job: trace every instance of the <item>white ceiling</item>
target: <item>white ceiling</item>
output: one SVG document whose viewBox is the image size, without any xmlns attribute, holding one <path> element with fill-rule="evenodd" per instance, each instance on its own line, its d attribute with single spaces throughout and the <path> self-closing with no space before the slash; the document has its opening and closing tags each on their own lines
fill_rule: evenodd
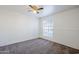
<svg viewBox="0 0 79 59">
<path fill-rule="evenodd" d="M 4 6 L 0 6 L 0 9 L 9 10 L 10 11 L 17 12 L 22 14 L 27 15 L 38 17 L 42 17 L 47 16 L 51 14 L 56 14 L 54 13 L 60 12 L 64 10 L 69 10 L 67 9 L 75 8 L 79 7 L 79 6 L 75 5 L 43 5 L 44 10 L 43 8 L 42 12 L 38 13 L 40 14 L 35 14 L 29 11 L 30 10 L 32 9 L 28 6 L 26 5 L 2 5 Z"/>
</svg>

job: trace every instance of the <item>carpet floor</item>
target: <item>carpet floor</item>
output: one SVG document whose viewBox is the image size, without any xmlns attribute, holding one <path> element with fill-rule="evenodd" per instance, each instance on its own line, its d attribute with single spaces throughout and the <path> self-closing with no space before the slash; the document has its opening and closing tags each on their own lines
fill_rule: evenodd
<svg viewBox="0 0 79 59">
<path fill-rule="evenodd" d="M 37 38 L 39 39 L 35 39 L 26 41 L 13 44 L 1 47 L 0 48 L 0 54 L 68 54 L 79 53 L 79 50 L 74 49 L 60 44 L 53 42 L 43 39 Z"/>
</svg>

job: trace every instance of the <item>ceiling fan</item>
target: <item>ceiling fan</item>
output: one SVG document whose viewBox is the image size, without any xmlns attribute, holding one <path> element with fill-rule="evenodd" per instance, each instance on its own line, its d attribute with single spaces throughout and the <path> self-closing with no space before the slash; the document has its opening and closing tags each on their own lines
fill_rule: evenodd
<svg viewBox="0 0 79 59">
<path fill-rule="evenodd" d="M 45 8 L 35 5 L 29 5 L 29 8 L 30 6 L 32 10 L 30 10 L 34 13 L 40 14 L 39 13 L 40 11 L 44 9 Z"/>
</svg>

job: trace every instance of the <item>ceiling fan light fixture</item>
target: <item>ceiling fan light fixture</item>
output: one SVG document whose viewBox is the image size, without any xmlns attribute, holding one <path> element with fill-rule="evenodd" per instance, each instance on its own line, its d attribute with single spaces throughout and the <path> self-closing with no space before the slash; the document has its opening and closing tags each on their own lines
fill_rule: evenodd
<svg viewBox="0 0 79 59">
<path fill-rule="evenodd" d="M 34 11 L 32 12 L 36 14 L 38 12 L 36 10 L 32 10 Z"/>
<path fill-rule="evenodd" d="M 29 5 L 29 7 L 31 7 L 33 13 L 35 14 L 39 14 L 39 11 L 40 13 L 43 9 L 41 6 L 37 5 Z"/>
</svg>

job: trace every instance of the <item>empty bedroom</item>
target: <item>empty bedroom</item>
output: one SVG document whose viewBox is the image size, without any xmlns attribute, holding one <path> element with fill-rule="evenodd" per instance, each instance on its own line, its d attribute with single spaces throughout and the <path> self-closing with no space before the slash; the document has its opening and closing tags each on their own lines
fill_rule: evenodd
<svg viewBox="0 0 79 59">
<path fill-rule="evenodd" d="M 79 6 L 77 5 L 0 5 L 0 54 L 78 54 L 79 52 Z"/>
</svg>

